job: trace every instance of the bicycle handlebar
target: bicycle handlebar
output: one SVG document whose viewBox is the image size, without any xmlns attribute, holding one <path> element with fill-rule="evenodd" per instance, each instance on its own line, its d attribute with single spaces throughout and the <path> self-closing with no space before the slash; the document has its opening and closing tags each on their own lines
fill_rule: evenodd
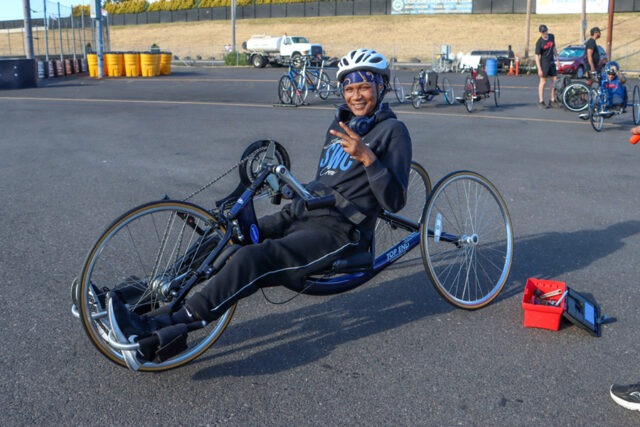
<svg viewBox="0 0 640 427">
<path fill-rule="evenodd" d="M 334 195 L 321 196 L 317 197 L 310 193 L 288 170 L 284 165 L 279 165 L 274 167 L 273 172 L 282 180 L 291 187 L 292 190 L 304 200 L 305 207 L 307 210 L 311 210 L 334 206 L 336 202 L 336 199 Z"/>
</svg>

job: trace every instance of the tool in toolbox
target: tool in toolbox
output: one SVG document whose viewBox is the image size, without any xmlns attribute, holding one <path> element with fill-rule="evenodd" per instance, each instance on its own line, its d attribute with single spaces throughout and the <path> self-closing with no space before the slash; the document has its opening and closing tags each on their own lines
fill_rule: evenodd
<svg viewBox="0 0 640 427">
<path fill-rule="evenodd" d="M 525 314 L 525 327 L 533 327 L 554 330 L 559 330 L 561 316 L 595 336 L 601 336 L 601 325 L 616 321 L 601 313 L 600 307 L 593 299 L 570 288 L 563 282 L 531 278 L 526 283 L 522 304 Z"/>
</svg>

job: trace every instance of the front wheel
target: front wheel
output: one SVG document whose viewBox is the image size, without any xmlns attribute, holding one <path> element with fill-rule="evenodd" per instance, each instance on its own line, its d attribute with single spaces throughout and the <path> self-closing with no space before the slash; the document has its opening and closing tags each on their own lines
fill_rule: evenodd
<svg viewBox="0 0 640 427">
<path fill-rule="evenodd" d="M 562 102 L 565 108 L 569 110 L 569 111 L 578 112 L 585 110 L 589 104 L 589 89 L 587 85 L 581 82 L 576 82 L 568 85 L 564 90 L 562 94 Z"/>
<path fill-rule="evenodd" d="M 457 171 L 446 176 L 435 186 L 425 208 L 420 237 L 422 258 L 428 275 L 437 291 L 452 305 L 465 309 L 478 309 L 488 304 L 496 298 L 504 286 L 508 278 L 513 258 L 513 233 L 511 219 L 504 200 L 491 182 L 477 173 L 466 171 Z"/>
<path fill-rule="evenodd" d="M 452 105 L 453 104 L 455 99 L 454 95 L 454 91 L 452 86 L 449 80 L 445 77 L 444 79 L 443 77 L 443 84 L 444 98 L 446 103 L 450 105 Z"/>
<path fill-rule="evenodd" d="M 74 297 L 84 329 L 91 341 L 100 352 L 113 362 L 125 366 L 132 352 L 115 350 L 109 343 L 112 329 L 107 313 L 106 296 L 109 291 L 119 289 L 125 297 L 129 309 L 139 314 L 163 307 L 171 300 L 169 285 L 179 286 L 218 244 L 224 231 L 209 212 L 193 204 L 176 201 L 160 201 L 143 205 L 127 212 L 111 224 L 101 236 L 87 255 L 78 284 L 74 291 Z M 235 304 L 217 320 L 189 334 L 187 350 L 163 362 L 148 362 L 139 367 L 143 371 L 162 371 L 183 365 L 198 357 L 216 342 L 228 325 L 235 309 Z M 190 291 L 187 298 L 202 287 L 204 283 L 198 283 Z"/>
<path fill-rule="evenodd" d="M 496 107 L 500 106 L 499 105 L 500 91 L 500 84 L 498 76 L 496 75 L 494 79 L 494 102 Z"/>
<path fill-rule="evenodd" d="M 632 109 L 633 119 L 635 125 L 639 125 L 640 123 L 640 88 L 636 84 L 633 91 L 632 105 Z"/>
</svg>

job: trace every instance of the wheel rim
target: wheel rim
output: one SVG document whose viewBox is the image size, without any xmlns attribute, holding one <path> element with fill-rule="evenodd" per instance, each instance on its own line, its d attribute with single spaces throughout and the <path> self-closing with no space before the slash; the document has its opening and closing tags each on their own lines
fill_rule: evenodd
<svg viewBox="0 0 640 427">
<path fill-rule="evenodd" d="M 496 76 L 494 83 L 494 102 L 496 107 L 500 106 L 499 105 L 500 89 L 500 83 L 498 77 Z"/>
<path fill-rule="evenodd" d="M 640 88 L 636 85 L 635 87 L 634 85 L 632 111 L 634 123 L 636 125 L 640 124 Z"/>
<path fill-rule="evenodd" d="M 400 83 L 400 82 L 397 76 L 393 78 L 394 83 L 393 88 L 394 91 L 397 99 L 400 103 L 404 103 L 404 89 Z"/>
<path fill-rule="evenodd" d="M 418 163 L 412 162 L 407 189 L 407 201 L 404 207 L 395 214 L 419 224 L 421 220 L 429 193 L 431 192 L 431 184 L 430 179 L 426 171 Z M 375 228 L 375 254 L 376 258 L 384 256 L 385 252 L 406 237 L 410 232 L 406 230 L 393 226 L 388 222 L 378 218 Z M 402 261 L 409 261 L 414 258 L 405 256 Z"/>
<path fill-rule="evenodd" d="M 291 80 L 288 76 L 283 76 L 280 80 L 279 87 L 279 91 L 278 93 L 281 103 L 286 104 L 291 104 L 293 97 L 293 88 Z"/>
<path fill-rule="evenodd" d="M 576 112 L 582 111 L 587 108 L 589 103 L 589 91 L 585 85 L 579 84 L 568 85 L 563 94 L 563 103 L 565 107 L 571 111 Z"/>
<path fill-rule="evenodd" d="M 308 93 L 308 89 L 305 83 L 304 76 L 301 74 L 297 74 L 293 81 L 293 101 L 295 105 L 302 105 L 305 101 Z"/>
<path fill-rule="evenodd" d="M 330 80 L 327 74 L 323 72 L 321 75 L 320 79 L 319 88 L 319 94 L 320 98 L 324 100 L 328 98 L 329 94 Z"/>
<path fill-rule="evenodd" d="M 214 221 L 210 214 L 196 206 L 186 203 L 168 201 L 149 204 L 131 211 L 112 224 L 98 241 L 88 256 L 84 266 L 78 291 L 78 307 L 84 328 L 92 342 L 103 354 L 116 363 L 124 365 L 123 355 L 109 346 L 106 341 L 110 327 L 105 311 L 105 293 L 114 289 L 126 290 L 128 306 L 140 313 L 166 305 L 163 287 L 187 270 L 187 264 L 194 268 L 213 243 L 199 249 L 198 262 L 185 255 L 199 237 L 195 231 L 209 228 Z M 179 366 L 192 360 L 208 349 L 220 336 L 229 322 L 235 309 L 234 305 L 221 318 L 204 328 L 188 334 L 188 350 L 173 358 L 160 363 L 145 363 L 140 370 L 164 370 Z M 189 228 L 180 216 L 191 219 L 196 228 Z M 193 292 L 201 288 L 201 284 L 194 287 Z M 181 259 L 190 261 L 176 262 Z"/>
<path fill-rule="evenodd" d="M 604 117 L 600 113 L 601 108 L 600 101 L 600 97 L 597 91 L 593 90 L 591 93 L 590 112 L 589 110 L 590 121 L 593 129 L 599 132 L 602 128 L 604 123 Z"/>
<path fill-rule="evenodd" d="M 454 100 L 454 94 L 452 86 L 447 78 L 444 78 L 443 80 L 444 94 L 445 102 L 450 105 L 453 104 Z"/>
<path fill-rule="evenodd" d="M 511 220 L 504 201 L 493 185 L 483 177 L 472 172 L 455 172 L 446 177 L 435 187 L 425 210 L 424 219 L 421 229 L 421 246 L 423 259 L 427 267 L 427 272 L 432 282 L 440 294 L 449 302 L 456 306 L 468 309 L 475 309 L 486 305 L 498 295 L 506 282 L 510 271 L 513 253 L 513 236 Z M 457 236 L 457 244 L 444 241 L 447 235 Z M 437 236 L 440 229 L 440 238 L 427 237 L 429 229 Z"/>
</svg>

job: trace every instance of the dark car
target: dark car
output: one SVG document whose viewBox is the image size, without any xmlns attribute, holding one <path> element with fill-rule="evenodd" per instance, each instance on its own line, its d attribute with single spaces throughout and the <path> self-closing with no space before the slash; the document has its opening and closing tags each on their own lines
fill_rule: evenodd
<svg viewBox="0 0 640 427">
<path fill-rule="evenodd" d="M 583 78 L 586 70 L 588 67 L 588 62 L 586 56 L 586 50 L 585 45 L 571 45 L 564 48 L 558 55 L 559 65 L 558 72 L 562 74 L 571 74 L 578 78 Z M 602 67 L 608 60 L 605 50 L 601 46 L 597 46 L 600 54 L 600 67 Z"/>
</svg>

